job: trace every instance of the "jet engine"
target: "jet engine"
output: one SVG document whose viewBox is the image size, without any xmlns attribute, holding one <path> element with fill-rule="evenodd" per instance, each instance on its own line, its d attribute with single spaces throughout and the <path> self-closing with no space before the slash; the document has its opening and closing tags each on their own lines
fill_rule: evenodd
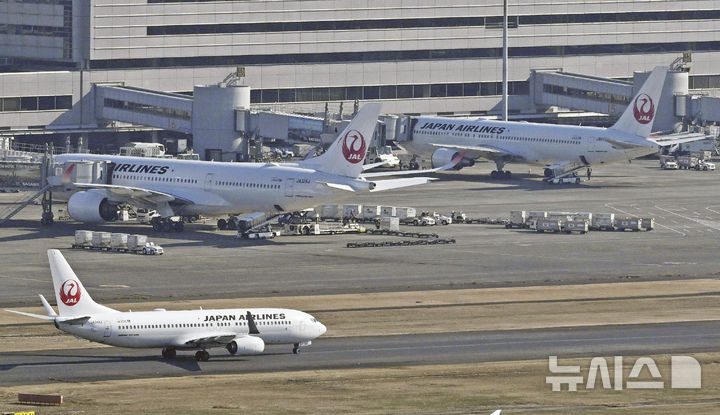
<svg viewBox="0 0 720 415">
<path fill-rule="evenodd" d="M 69 215 L 75 220 L 83 222 L 100 222 L 113 221 L 118 218 L 117 210 L 117 206 L 109 202 L 103 191 L 89 190 L 87 191 L 80 191 L 73 194 L 68 200 L 67 205 Z"/>
<path fill-rule="evenodd" d="M 451 162 L 454 158 L 461 153 L 456 150 L 445 148 L 440 148 L 433 153 L 431 158 L 432 168 L 438 168 L 443 166 Z M 469 167 L 475 165 L 475 160 L 470 158 L 465 157 L 452 169 L 459 170 L 464 167 Z"/>
<path fill-rule="evenodd" d="M 259 354 L 264 351 L 265 343 L 261 338 L 252 336 L 245 336 L 241 337 L 236 337 L 234 340 L 227 344 L 226 348 L 230 354 L 250 355 Z"/>
</svg>

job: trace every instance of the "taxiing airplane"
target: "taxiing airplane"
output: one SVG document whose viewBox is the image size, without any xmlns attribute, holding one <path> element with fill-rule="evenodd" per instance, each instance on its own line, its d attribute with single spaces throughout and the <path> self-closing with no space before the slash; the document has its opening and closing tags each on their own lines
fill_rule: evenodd
<svg viewBox="0 0 720 415">
<path fill-rule="evenodd" d="M 657 152 L 660 146 L 678 144 L 670 141 L 660 141 L 649 137 L 667 72 L 666 67 L 656 67 L 616 123 L 610 128 L 587 127 L 508 121 L 458 119 L 438 117 L 422 117 L 412 120 L 411 136 L 400 144 L 410 152 L 431 159 L 432 166 L 440 166 L 461 155 L 464 159 L 454 167 L 458 169 L 473 165 L 476 159 L 482 158 L 494 161 L 498 168 L 490 174 L 492 178 L 510 178 L 511 172 L 502 170 L 506 163 L 519 162 L 545 166 L 545 175 L 550 180 L 576 174 L 578 170 L 594 165 L 632 159 Z"/>
<path fill-rule="evenodd" d="M 57 314 L 43 296 L 39 295 L 48 316 L 10 310 L 5 311 L 53 322 L 58 329 L 88 340 L 114 346 L 130 348 L 162 348 L 162 356 L 167 359 L 174 358 L 177 350 L 198 350 L 195 355 L 197 361 L 207 361 L 209 357 L 208 348 L 225 347 L 229 353 L 247 355 L 263 353 L 266 344 L 292 344 L 294 353 L 298 353 L 300 347 L 310 345 L 312 340 L 326 333 L 326 327 L 311 315 L 297 310 L 277 308 L 231 309 L 172 311 L 161 309 L 145 312 L 121 312 L 95 303 L 58 249 L 50 249 L 48 255 L 58 309 Z"/>
<path fill-rule="evenodd" d="M 55 198 L 67 201 L 69 215 L 74 219 L 83 222 L 101 222 L 117 220 L 118 205 L 127 204 L 140 208 L 155 209 L 161 217 L 153 224 L 157 229 L 182 231 L 183 221 L 169 221 L 170 216 L 217 215 L 261 212 L 269 215 L 296 211 L 316 206 L 342 197 L 352 192 L 374 192 L 427 183 L 432 178 L 416 177 L 371 181 L 365 178 L 409 173 L 405 172 L 370 173 L 363 176 L 363 164 L 377 121 L 381 105 L 377 103 L 367 103 L 359 112 L 326 152 L 314 158 L 294 163 L 231 163 L 84 154 L 70 154 L 55 156 L 55 163 L 64 165 L 64 173 L 53 181 Z M 96 175 L 90 180 L 72 180 L 73 172 L 77 165 L 85 163 L 105 163 L 105 176 Z M 461 158 L 455 158 L 446 166 L 424 171 L 429 172 L 452 168 Z M 217 224 L 222 228 L 225 222 L 222 218 Z"/>
</svg>

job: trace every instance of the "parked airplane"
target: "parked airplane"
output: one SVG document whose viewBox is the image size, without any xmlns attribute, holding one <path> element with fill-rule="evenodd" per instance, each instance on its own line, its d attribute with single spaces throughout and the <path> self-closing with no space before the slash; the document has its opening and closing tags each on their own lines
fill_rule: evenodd
<svg viewBox="0 0 720 415">
<path fill-rule="evenodd" d="M 59 314 L 55 312 L 43 296 L 39 295 L 48 316 L 10 310 L 5 311 L 53 322 L 58 329 L 88 340 L 114 346 L 130 348 L 162 348 L 162 356 L 169 359 L 175 357 L 177 350 L 196 350 L 195 359 L 206 362 L 209 358 L 208 348 L 224 347 L 232 354 L 252 355 L 263 353 L 266 344 L 293 344 L 293 353 L 299 353 L 299 347 L 310 345 L 312 340 L 326 333 L 326 327 L 311 315 L 297 310 L 275 308 L 168 311 L 162 309 L 146 312 L 121 312 L 95 303 L 58 249 L 50 249 L 48 255 Z"/>
<path fill-rule="evenodd" d="M 462 162 L 456 165 L 456 169 L 473 165 L 476 159 L 482 158 L 494 161 L 498 168 L 490 174 L 492 178 L 510 178 L 510 171 L 502 171 L 506 163 L 521 162 L 545 166 L 545 176 L 550 180 L 576 174 L 578 170 L 594 165 L 632 159 L 657 152 L 660 146 L 678 144 L 671 140 L 662 141 L 649 137 L 668 68 L 656 67 L 617 122 L 610 128 L 589 127 L 488 120 L 474 120 L 434 117 L 422 117 L 412 120 L 411 136 L 400 144 L 409 151 L 430 158 L 433 166 L 440 166 L 465 152 Z"/>
<path fill-rule="evenodd" d="M 349 192 L 380 191 L 427 183 L 432 178 L 418 177 L 370 181 L 363 176 L 363 162 L 377 122 L 381 104 L 367 103 L 325 153 L 317 157 L 295 163 L 229 163 L 131 157 L 107 155 L 71 154 L 55 156 L 55 162 L 65 166 L 52 181 L 56 198 L 67 201 L 69 214 L 73 219 L 84 222 L 99 222 L 117 220 L 118 204 L 128 204 L 140 208 L 155 209 L 161 218 L 155 222 L 155 228 L 182 231 L 183 223 L 167 219 L 174 216 L 217 215 L 259 212 L 270 214 L 297 211 L 334 200 Z M 102 175 L 92 168 L 95 163 L 104 163 L 106 174 Z M 460 157 L 446 165 L 426 172 L 452 168 Z M 394 175 L 398 172 L 388 172 L 383 175 Z M 225 223 L 222 218 L 217 225 Z M 372 177 L 380 176 L 375 172 Z"/>
</svg>

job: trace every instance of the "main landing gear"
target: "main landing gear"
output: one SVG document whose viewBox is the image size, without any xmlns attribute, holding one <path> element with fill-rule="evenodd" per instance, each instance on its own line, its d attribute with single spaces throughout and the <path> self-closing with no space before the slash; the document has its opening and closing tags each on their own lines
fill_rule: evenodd
<svg viewBox="0 0 720 415">
<path fill-rule="evenodd" d="M 210 356 L 208 352 L 205 350 L 201 350 L 195 353 L 195 360 L 198 361 L 208 361 Z"/>
<path fill-rule="evenodd" d="M 505 171 L 501 170 L 497 171 L 498 170 L 493 170 L 490 175 L 491 179 L 495 180 L 496 179 L 510 179 L 512 175 L 510 171 Z"/>
<path fill-rule="evenodd" d="M 172 348 L 163 348 L 162 353 L 162 357 L 165 359 L 171 359 L 175 358 L 176 354 L 176 350 Z"/>
<path fill-rule="evenodd" d="M 300 345 L 297 343 L 295 343 L 293 349 L 292 348 L 293 354 L 300 354 Z"/>
</svg>

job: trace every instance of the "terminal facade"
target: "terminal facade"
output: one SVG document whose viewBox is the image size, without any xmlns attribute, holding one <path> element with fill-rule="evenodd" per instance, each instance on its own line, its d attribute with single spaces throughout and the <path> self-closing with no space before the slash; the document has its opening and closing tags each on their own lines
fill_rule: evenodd
<svg viewBox="0 0 720 415">
<path fill-rule="evenodd" d="M 193 136 L 192 101 L 197 85 L 216 85 L 242 67 L 242 78 L 231 87 L 250 86 L 249 94 L 219 92 L 230 105 L 287 112 L 322 113 L 327 102 L 333 112 L 343 102 L 347 113 L 354 100 L 383 102 L 383 113 L 419 115 L 498 115 L 502 89 L 502 1 L 476 5 L 454 0 L 431 4 L 418 0 L 370 0 L 360 3 L 337 0 L 312 1 L 60 0 L 0 0 L 0 55 L 0 124 L 0 133 L 26 142 L 36 136 L 62 143 L 67 136 L 103 139 L 110 137 L 158 139 L 169 133 Z M 715 1 L 585 1 L 549 2 L 538 0 L 509 4 L 509 105 L 511 114 L 518 117 L 545 111 L 554 104 L 561 107 L 581 95 L 587 103 L 578 108 L 610 114 L 620 113 L 631 95 L 634 72 L 650 71 L 657 65 L 668 65 L 686 53 L 678 72 L 685 72 L 670 94 L 703 94 L 709 97 L 720 89 L 720 12 Z M 720 121 L 720 105 L 707 99 L 703 111 L 691 110 L 701 102 L 688 96 L 684 103 L 675 102 L 675 121 L 704 125 Z M 118 110 L 152 113 L 161 120 L 154 123 L 108 115 Z M 152 103 L 123 101 L 117 88 L 149 92 Z M 608 83 L 608 92 L 574 88 L 579 77 L 597 87 L 596 78 Z M 152 102 L 167 102 L 166 95 L 180 106 L 154 107 Z M 213 102 L 212 91 L 204 90 L 203 105 Z M 241 133 L 230 139 L 238 149 L 243 138 Z"/>
</svg>

